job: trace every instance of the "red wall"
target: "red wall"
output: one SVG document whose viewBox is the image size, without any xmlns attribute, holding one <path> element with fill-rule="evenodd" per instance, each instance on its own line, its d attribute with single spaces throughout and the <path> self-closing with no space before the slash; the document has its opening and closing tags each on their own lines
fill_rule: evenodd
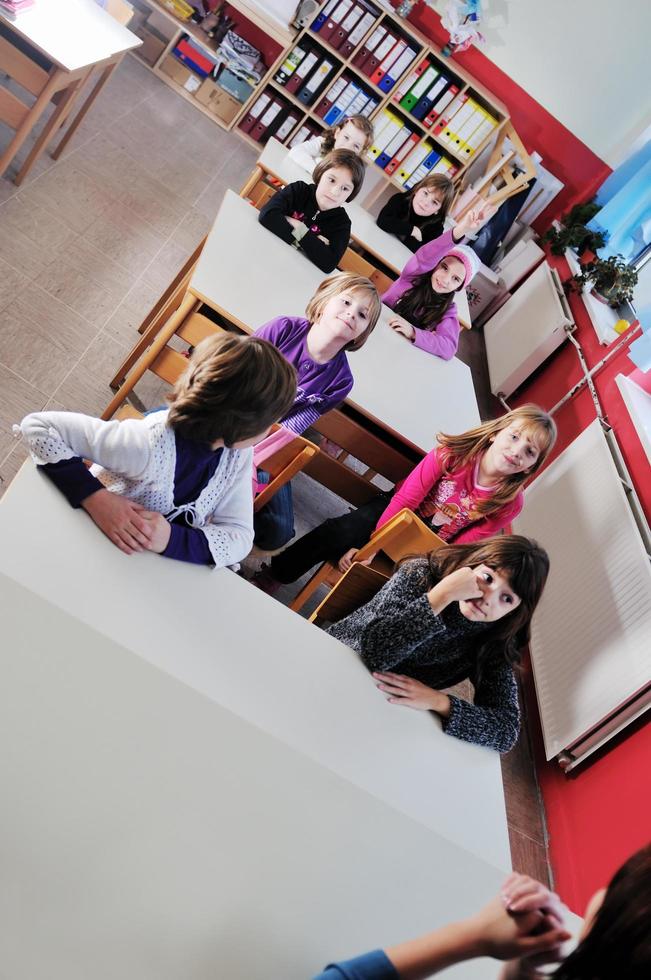
<svg viewBox="0 0 651 980">
<path fill-rule="evenodd" d="M 544 231 L 553 219 L 577 202 L 591 198 L 611 170 L 602 160 L 476 48 L 472 47 L 467 51 L 454 56 L 452 61 L 458 63 L 507 106 L 515 129 L 529 152 L 536 150 L 541 155 L 543 165 L 564 183 L 565 187 L 535 222 L 536 230 Z M 446 30 L 441 27 L 439 15 L 421 3 L 409 18 L 410 22 L 442 48 L 449 38 Z M 540 52 L 532 52 L 532 56 L 541 56 Z M 398 0 L 392 0 L 394 7 Z"/>
<path fill-rule="evenodd" d="M 651 757 L 651 726 L 644 716 L 573 773 L 564 776 L 557 764 L 545 762 L 532 685 L 526 693 L 530 706 L 529 717 L 535 719 L 532 734 L 539 780 L 544 801 L 550 842 L 550 855 L 556 888 L 570 908 L 581 914 L 594 891 L 605 884 L 627 857 L 651 838 L 651 781 L 648 776 Z M 651 484 L 648 461 L 614 380 L 617 373 L 631 375 L 642 385 L 651 388 L 651 375 L 644 376 L 634 368 L 626 353 L 620 353 L 594 379 L 604 412 L 613 428 L 647 518 L 651 518 Z M 567 342 L 517 395 L 512 404 L 534 401 L 550 409 L 581 376 L 577 356 L 572 346 Z M 555 458 L 595 417 L 594 402 L 585 388 L 560 410 L 556 418 L 559 429 L 559 440 L 551 459 Z M 609 349 L 599 345 L 580 297 L 570 296 L 570 303 L 577 326 L 577 337 L 583 348 L 590 366 L 595 365 Z M 550 258 L 564 279 L 570 272 L 564 260 Z"/>
</svg>

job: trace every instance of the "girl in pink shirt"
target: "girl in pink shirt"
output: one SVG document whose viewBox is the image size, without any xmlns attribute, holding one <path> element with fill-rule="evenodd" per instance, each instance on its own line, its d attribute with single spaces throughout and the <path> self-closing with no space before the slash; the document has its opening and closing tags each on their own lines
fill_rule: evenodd
<svg viewBox="0 0 651 980">
<path fill-rule="evenodd" d="M 456 354 L 460 329 L 455 302 L 455 295 L 467 286 L 480 267 L 480 261 L 473 249 L 460 243 L 465 236 L 477 230 L 497 210 L 489 204 L 469 211 L 454 228 L 419 248 L 403 269 L 399 278 L 393 283 L 382 297 L 383 302 L 399 314 L 388 321 L 391 327 L 419 348 L 447 360 Z"/>
<path fill-rule="evenodd" d="M 525 405 L 460 435 L 438 434 L 438 444 L 397 488 L 393 494 L 383 493 L 358 509 L 325 522 L 273 558 L 268 571 L 275 581 L 285 583 L 294 581 L 323 560 L 338 561 L 341 572 L 347 570 L 354 560 L 357 550 L 368 541 L 372 533 L 404 508 L 411 509 L 446 542 L 467 543 L 496 534 L 515 518 L 524 505 L 523 485 L 542 465 L 556 440 L 556 425 L 548 414 L 535 405 Z"/>
</svg>

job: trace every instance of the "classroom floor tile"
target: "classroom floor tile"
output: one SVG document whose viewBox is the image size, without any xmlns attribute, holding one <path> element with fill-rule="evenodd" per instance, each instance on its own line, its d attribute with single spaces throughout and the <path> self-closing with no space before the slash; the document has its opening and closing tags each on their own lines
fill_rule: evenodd
<svg viewBox="0 0 651 980">
<path fill-rule="evenodd" d="M 8 174 L 0 179 L 0 495 L 28 456 L 25 448 L 12 437 L 11 425 L 28 412 L 47 408 L 100 414 L 112 396 L 107 383 L 137 338 L 137 326 L 183 262 L 208 231 L 227 188 L 239 190 L 255 163 L 256 151 L 233 134 L 219 128 L 129 55 L 123 60 L 58 161 L 45 154 L 20 189 L 11 180 L 33 145 L 35 134 L 30 136 Z M 514 867 L 546 878 L 545 832 L 527 739 L 523 737 L 515 751 L 502 760 Z M 297 535 L 302 534 L 326 518 L 346 512 L 349 505 L 301 473 L 293 483 Z M 461 332 L 459 356 L 471 366 L 482 418 L 501 411 L 489 390 L 482 334 L 478 330 Z M 150 374 L 137 386 L 136 394 L 145 408 L 162 404 L 167 386 Z M 306 578 L 280 591 L 278 598 L 288 603 Z M 13 132 L 0 125 L 0 151 L 7 146 Z M 260 565 L 259 557 L 246 562 L 250 572 Z"/>
</svg>

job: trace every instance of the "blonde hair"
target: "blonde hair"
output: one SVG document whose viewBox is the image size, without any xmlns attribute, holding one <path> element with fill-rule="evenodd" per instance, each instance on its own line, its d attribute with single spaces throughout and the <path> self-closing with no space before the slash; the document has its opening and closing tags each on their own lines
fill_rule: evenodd
<svg viewBox="0 0 651 980">
<path fill-rule="evenodd" d="M 453 181 L 447 176 L 441 173 L 427 175 L 412 188 L 408 195 L 410 203 L 418 190 L 426 188 L 430 189 L 439 193 L 442 197 L 440 209 L 436 214 L 432 216 L 433 220 L 439 221 L 445 218 L 453 202 L 455 195 L 455 189 Z"/>
<path fill-rule="evenodd" d="M 323 153 L 326 154 L 333 150 L 337 133 L 349 122 L 365 134 L 365 143 L 360 152 L 360 156 L 365 154 L 372 142 L 374 137 L 374 129 L 373 125 L 367 117 L 358 114 L 350 116 L 344 118 L 325 132 L 322 137 L 322 145 Z"/>
<path fill-rule="evenodd" d="M 536 405 L 528 404 L 515 409 L 496 419 L 488 421 L 477 427 L 459 435 L 437 433 L 437 441 L 444 450 L 444 467 L 446 474 L 463 468 L 473 462 L 486 451 L 497 434 L 513 423 L 521 423 L 523 431 L 530 436 L 539 453 L 537 460 L 528 470 L 505 477 L 490 497 L 477 503 L 476 510 L 482 517 L 501 509 L 518 495 L 523 484 L 539 470 L 553 447 L 557 436 L 557 427 L 549 414 Z"/>
<path fill-rule="evenodd" d="M 287 414 L 296 399 L 296 372 L 274 345 L 264 340 L 221 331 L 203 340 L 194 350 L 186 370 L 177 381 L 167 400 L 171 403 L 167 424 L 191 441 L 211 444 L 222 438 L 227 446 L 256 436 Z"/>
<path fill-rule="evenodd" d="M 343 349 L 350 351 L 358 350 L 363 346 L 378 322 L 381 311 L 382 305 L 377 289 L 371 280 L 358 274 L 346 272 L 336 272 L 322 281 L 314 294 L 308 302 L 305 312 L 310 323 L 314 324 L 320 319 L 327 304 L 331 299 L 344 292 L 363 291 L 369 295 L 369 322 L 367 327 L 361 335 L 348 343 Z"/>
</svg>

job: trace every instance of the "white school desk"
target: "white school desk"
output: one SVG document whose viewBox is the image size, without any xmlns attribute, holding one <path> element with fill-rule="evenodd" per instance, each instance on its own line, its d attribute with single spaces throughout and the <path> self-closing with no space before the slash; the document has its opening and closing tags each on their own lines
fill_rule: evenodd
<svg viewBox="0 0 651 980">
<path fill-rule="evenodd" d="M 251 332 L 278 315 L 303 315 L 307 302 L 325 276 L 302 253 L 283 242 L 259 224 L 257 211 L 232 191 L 227 190 L 188 287 L 191 293 L 246 331 Z M 432 448 L 436 431 L 462 432 L 480 423 L 470 368 L 456 357 L 447 362 L 419 350 L 387 326 L 392 310 L 383 306 L 381 319 L 363 349 L 350 354 L 349 362 L 356 384 L 347 402 L 369 419 L 416 450 L 427 452 Z"/>
<path fill-rule="evenodd" d="M 19 42 L 23 42 L 42 54 L 51 65 L 49 71 L 8 43 L 0 48 L 0 66 L 36 96 L 36 100 L 29 110 L 10 93 L 2 94 L 2 114 L 7 113 L 16 134 L 0 159 L 0 175 L 4 173 L 54 95 L 60 93 L 59 102 L 18 174 L 15 181 L 20 184 L 47 144 L 67 119 L 83 83 L 96 67 L 102 70 L 100 79 L 69 130 L 75 129 L 119 62 L 127 51 L 140 45 L 142 40 L 119 23 L 93 0 L 37 0 L 34 6 L 13 16 L 0 11 L 0 24 Z"/>
<path fill-rule="evenodd" d="M 351 221 L 351 236 L 354 242 L 381 261 L 398 276 L 413 254 L 396 236 L 387 233 L 379 228 L 374 217 L 360 205 L 353 201 L 344 205 Z M 253 185 L 266 174 L 286 184 L 299 180 L 308 182 L 312 179 L 302 167 L 290 159 L 288 148 L 272 137 L 266 144 L 256 164 L 258 175 L 254 181 L 255 172 L 247 182 L 243 190 Z M 467 329 L 471 329 L 471 318 L 465 291 L 461 291 L 455 300 L 460 322 Z"/>
<path fill-rule="evenodd" d="M 446 737 L 431 714 L 398 709 L 384 701 L 355 654 L 228 570 L 207 570 L 150 555 L 125 556 L 105 539 L 82 511 L 75 511 L 28 460 L 0 502 L 0 589 L 3 617 L 0 753 L 3 926 L 3 967 L 15 980 L 112 980 L 119 976 L 158 979 L 305 980 L 327 961 L 396 941 L 471 911 L 494 894 L 510 864 L 498 754 Z M 477 960 L 451 973 L 460 980 L 497 976 L 497 964 Z"/>
</svg>

